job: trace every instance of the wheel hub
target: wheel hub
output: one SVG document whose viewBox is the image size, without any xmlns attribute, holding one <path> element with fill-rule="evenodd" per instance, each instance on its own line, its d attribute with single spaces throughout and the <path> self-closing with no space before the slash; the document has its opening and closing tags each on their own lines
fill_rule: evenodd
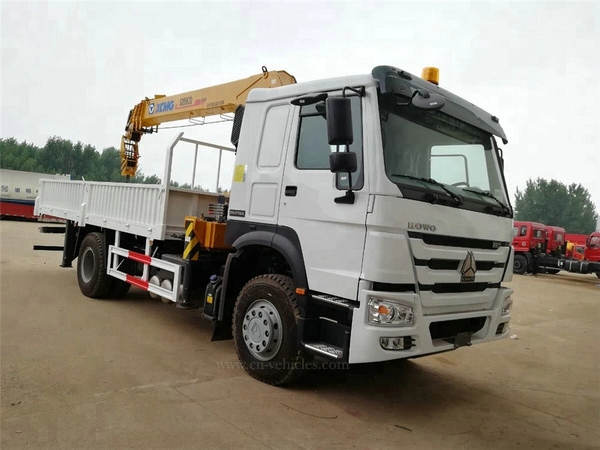
<svg viewBox="0 0 600 450">
<path fill-rule="evenodd" d="M 264 299 L 260 299 L 251 304 L 245 314 L 242 326 L 242 335 L 247 348 L 252 353 L 254 357 L 260 360 L 265 361 L 272 359 L 277 353 L 281 345 L 282 335 L 282 324 L 281 319 L 277 310 L 272 303 Z"/>
<path fill-rule="evenodd" d="M 82 280 L 86 283 L 90 282 L 94 274 L 95 268 L 95 257 L 94 252 L 90 247 L 86 248 L 82 257 L 82 263 L 81 276 Z"/>
</svg>

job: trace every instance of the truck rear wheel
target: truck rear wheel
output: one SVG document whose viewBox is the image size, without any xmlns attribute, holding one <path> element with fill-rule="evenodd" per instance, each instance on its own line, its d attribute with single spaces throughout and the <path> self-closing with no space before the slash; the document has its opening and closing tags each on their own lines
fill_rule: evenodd
<svg viewBox="0 0 600 450">
<path fill-rule="evenodd" d="M 107 267 L 107 257 L 105 245 L 105 238 L 102 233 L 94 232 L 86 235 L 82 242 L 78 256 L 77 269 L 77 274 L 79 286 L 82 293 L 87 296 L 93 298 L 104 298 L 108 296 L 112 288 L 114 279 L 106 273 Z"/>
<path fill-rule="evenodd" d="M 517 254 L 514 257 L 513 272 L 517 274 L 522 274 L 526 272 L 527 268 L 527 259 L 522 255 Z"/>
<path fill-rule="evenodd" d="M 232 331 L 237 355 L 245 370 L 253 377 L 268 384 L 281 385 L 291 382 L 302 373 L 303 352 L 299 349 L 297 336 L 299 312 L 296 300 L 293 280 L 289 277 L 281 275 L 261 275 L 250 280 L 240 292 L 235 305 Z"/>
</svg>

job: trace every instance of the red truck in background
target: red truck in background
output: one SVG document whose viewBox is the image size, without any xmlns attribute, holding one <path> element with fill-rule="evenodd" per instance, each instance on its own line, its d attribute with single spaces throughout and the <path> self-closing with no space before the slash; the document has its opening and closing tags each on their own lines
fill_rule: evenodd
<svg viewBox="0 0 600 450">
<path fill-rule="evenodd" d="M 596 231 L 589 235 L 579 234 L 565 234 L 566 244 L 565 256 L 576 259 L 596 262 L 600 261 L 600 231 Z"/>
<path fill-rule="evenodd" d="M 543 252 L 546 240 L 546 226 L 540 223 L 521 221 L 514 221 L 515 235 L 512 244 L 515 250 L 513 272 L 519 274 L 532 271 L 534 262 L 533 257 L 534 254 Z"/>
<path fill-rule="evenodd" d="M 513 272 L 519 274 L 527 272 L 536 272 L 541 270 L 554 275 L 561 270 L 580 273 L 595 273 L 600 279 L 600 231 L 593 232 L 590 236 L 565 233 L 564 228 L 553 226 L 546 226 L 537 222 L 514 221 L 515 235 L 512 243 L 515 252 Z M 581 236 L 585 236 L 584 249 L 576 242 L 581 242 Z"/>
<path fill-rule="evenodd" d="M 586 243 L 584 255 L 584 259 L 588 261 L 596 262 L 600 262 L 600 231 L 596 231 L 591 234 L 586 241 Z"/>
<path fill-rule="evenodd" d="M 571 258 L 581 261 L 585 259 L 585 245 L 575 244 L 573 244 L 573 245 L 570 252 L 568 251 L 566 255 Z"/>
<path fill-rule="evenodd" d="M 578 245 L 585 245 L 587 240 L 589 237 L 589 235 L 583 234 L 566 233 L 565 236 L 565 241 L 568 242 Z"/>
<path fill-rule="evenodd" d="M 545 254 L 559 256 L 565 254 L 565 237 L 566 233 L 564 228 L 555 226 L 546 226 Z"/>
</svg>

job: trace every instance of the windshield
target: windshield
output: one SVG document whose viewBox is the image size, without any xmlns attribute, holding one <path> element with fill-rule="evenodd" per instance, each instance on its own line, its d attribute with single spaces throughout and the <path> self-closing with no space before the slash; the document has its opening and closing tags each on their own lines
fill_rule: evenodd
<svg viewBox="0 0 600 450">
<path fill-rule="evenodd" d="M 382 140 L 386 175 L 393 182 L 397 184 L 404 197 L 425 201 L 429 201 L 427 196 L 423 196 L 423 192 L 435 193 L 435 200 L 444 199 L 442 203 L 476 211 L 511 216 L 505 187 L 497 160 L 495 142 L 490 134 L 439 111 L 424 111 L 411 106 L 398 105 L 392 94 L 379 94 L 379 98 Z M 446 202 L 444 198 L 460 196 L 461 202 Z"/>
</svg>

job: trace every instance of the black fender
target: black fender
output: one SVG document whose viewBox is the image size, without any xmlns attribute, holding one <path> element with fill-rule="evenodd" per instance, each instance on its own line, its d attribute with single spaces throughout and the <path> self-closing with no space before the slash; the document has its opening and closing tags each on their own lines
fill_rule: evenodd
<svg viewBox="0 0 600 450">
<path fill-rule="evenodd" d="M 304 289 L 308 292 L 308 285 L 307 276 L 299 240 L 296 233 L 291 229 L 284 227 L 277 227 L 276 231 L 266 230 L 259 230 L 246 232 L 237 238 L 233 244 L 237 252 L 229 254 L 226 263 L 223 276 L 223 287 L 219 304 L 218 321 L 225 320 L 225 313 L 227 298 L 231 295 L 228 291 L 230 287 L 230 275 L 232 267 L 236 260 L 241 257 L 244 253 L 250 247 L 262 246 L 271 248 L 279 252 L 286 261 L 290 268 L 293 276 L 296 287 Z M 302 311 L 306 307 L 307 297 L 306 295 L 297 294 L 298 305 Z"/>
</svg>

